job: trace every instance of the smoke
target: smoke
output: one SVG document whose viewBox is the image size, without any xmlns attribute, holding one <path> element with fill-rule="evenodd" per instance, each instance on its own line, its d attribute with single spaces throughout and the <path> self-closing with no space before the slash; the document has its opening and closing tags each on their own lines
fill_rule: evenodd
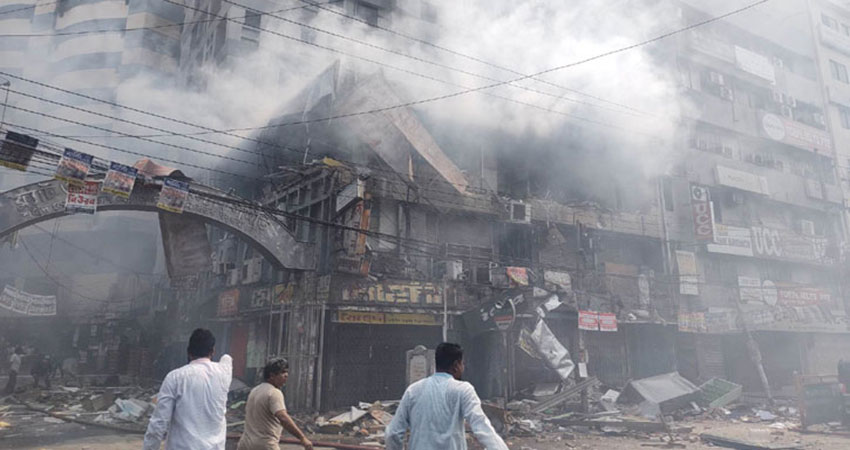
<svg viewBox="0 0 850 450">
<path fill-rule="evenodd" d="M 678 27 L 674 10 L 634 1 L 576 1 L 566 5 L 555 0 L 516 2 L 500 0 L 485 2 L 432 2 L 413 9 L 402 1 L 390 24 L 382 19 L 379 24 L 510 70 L 500 69 L 352 21 L 326 11 L 302 9 L 278 13 L 282 17 L 349 37 L 345 40 L 265 15 L 258 50 L 232 59 L 225 64 L 200 66 L 190 76 L 202 81 L 187 89 L 178 77 L 164 77 L 144 71 L 121 82 L 114 91 L 116 102 L 217 130 L 260 127 L 286 111 L 282 109 L 324 69 L 340 58 L 357 73 L 381 72 L 396 87 L 403 101 L 415 101 L 518 78 L 523 74 L 531 74 L 578 61 L 638 42 L 658 33 Z M 548 187 L 548 180 L 535 180 L 544 191 L 561 190 L 560 198 L 568 200 L 594 194 L 600 181 L 619 178 L 610 169 L 647 180 L 666 169 L 681 101 L 668 68 L 659 66 L 648 45 L 540 76 L 543 82 L 532 79 L 419 105 L 414 108 L 449 155 L 463 162 L 466 153 L 484 151 L 532 158 L 546 156 L 546 168 L 555 173 L 537 172 L 538 177 L 568 178 L 573 184 Z M 270 169 L 249 142 L 219 134 L 202 134 L 196 138 L 216 142 L 219 146 L 180 137 L 53 105 L 50 113 L 133 135 L 155 135 L 142 140 L 118 136 L 103 137 L 109 133 L 9 110 L 10 123 L 38 123 L 39 129 L 54 129 L 90 142 L 151 155 L 169 165 L 187 164 L 183 171 L 203 181 L 213 182 L 229 171 L 256 178 Z M 204 130 L 105 105 L 83 105 L 110 116 L 178 133 L 198 133 Z M 46 137 L 105 158 L 132 164 L 140 156 L 79 142 Z M 81 100 L 46 89 L 40 94 L 58 101 Z M 46 63 L 44 73 L 27 75 L 40 80 L 55 79 Z M 241 22 L 242 10 L 234 7 L 226 14 Z M 45 105 L 30 99 L 31 109 L 46 110 Z M 297 39 L 309 40 L 324 48 L 299 43 Z M 228 21 L 230 29 L 241 26 Z M 375 47 L 391 49 L 393 54 Z"/>
</svg>

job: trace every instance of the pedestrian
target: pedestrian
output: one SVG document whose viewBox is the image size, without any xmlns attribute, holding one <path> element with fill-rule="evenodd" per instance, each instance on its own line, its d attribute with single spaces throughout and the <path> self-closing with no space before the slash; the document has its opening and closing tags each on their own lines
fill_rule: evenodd
<svg viewBox="0 0 850 450">
<path fill-rule="evenodd" d="M 282 430 L 285 429 L 299 440 L 305 450 L 312 450 L 313 446 L 289 415 L 286 408 L 283 394 L 280 390 L 287 380 L 288 376 L 288 362 L 284 359 L 276 359 L 267 363 L 263 370 L 264 382 L 252 389 L 247 398 L 244 431 L 238 443 L 237 450 L 278 450 Z"/>
<path fill-rule="evenodd" d="M 159 450 L 162 441 L 166 439 L 165 450 L 224 450 L 226 442 L 226 421 L 225 417 L 227 396 L 232 379 L 232 358 L 228 355 L 223 355 L 218 363 L 211 361 L 215 351 L 215 338 L 211 331 L 199 328 L 193 331 L 187 349 L 189 363 L 168 373 L 162 383 L 157 399 L 157 403 L 148 425 L 144 440 L 143 450 Z"/>
<path fill-rule="evenodd" d="M 403 450 L 406 431 L 410 429 L 409 450 L 465 450 L 467 446 L 464 425 L 465 419 L 476 438 L 487 450 L 507 450 L 508 448 L 502 439 L 495 431 L 482 409 L 480 400 L 473 386 L 469 383 L 461 380 L 464 369 L 463 351 L 460 345 L 452 343 L 442 343 L 437 346 L 435 354 L 436 373 L 409 386 L 404 394 L 393 419 L 386 429 L 386 450 Z"/>
<path fill-rule="evenodd" d="M 16 386 L 18 372 L 19 372 L 21 364 L 21 354 L 23 354 L 22 347 L 18 346 L 9 358 L 10 368 L 9 377 L 4 391 L 6 395 L 14 394 Z"/>
<path fill-rule="evenodd" d="M 42 380 L 44 381 L 47 389 L 51 389 L 50 374 L 52 367 L 52 363 L 50 355 L 42 354 L 38 352 L 32 367 L 31 372 L 34 382 L 34 387 L 38 388 Z"/>
</svg>

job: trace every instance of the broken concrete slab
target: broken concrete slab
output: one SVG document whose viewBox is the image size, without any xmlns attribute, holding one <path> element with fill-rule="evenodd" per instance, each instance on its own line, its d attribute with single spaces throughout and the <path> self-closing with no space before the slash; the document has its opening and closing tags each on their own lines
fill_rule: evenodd
<svg viewBox="0 0 850 450">
<path fill-rule="evenodd" d="M 688 406 L 691 402 L 697 400 L 700 391 L 698 387 L 683 377 L 677 371 L 637 380 L 633 380 L 629 382 L 617 400 L 620 404 L 639 404 L 643 414 L 653 417 L 660 412 L 666 414 L 682 407 Z"/>
</svg>

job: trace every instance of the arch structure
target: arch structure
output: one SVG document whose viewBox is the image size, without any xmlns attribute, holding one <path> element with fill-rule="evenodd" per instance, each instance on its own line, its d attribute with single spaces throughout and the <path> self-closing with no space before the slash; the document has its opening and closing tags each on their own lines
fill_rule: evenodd
<svg viewBox="0 0 850 450">
<path fill-rule="evenodd" d="M 192 183 L 190 195 L 185 203 L 183 214 L 226 229 L 255 246 L 274 266 L 281 268 L 307 270 L 315 269 L 315 253 L 311 245 L 297 242 L 291 232 L 280 219 L 266 211 L 243 204 L 234 204 L 233 201 L 245 202 L 245 200 L 207 186 Z M 68 188 L 64 182 L 57 180 L 47 180 L 22 186 L 0 194 L 0 238 L 28 226 L 67 215 L 65 208 Z M 161 186 L 161 181 L 144 182 L 139 178 L 129 198 L 101 192 L 98 198 L 97 211 L 145 211 L 163 214 L 175 214 L 156 208 Z"/>
</svg>

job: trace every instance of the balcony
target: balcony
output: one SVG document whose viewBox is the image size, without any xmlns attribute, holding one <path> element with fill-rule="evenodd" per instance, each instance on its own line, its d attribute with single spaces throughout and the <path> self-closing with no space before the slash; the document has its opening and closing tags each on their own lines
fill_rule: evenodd
<svg viewBox="0 0 850 450">
<path fill-rule="evenodd" d="M 850 56 L 850 36 L 847 36 L 820 23 L 819 28 L 819 32 L 822 43 L 827 46 L 846 55 Z"/>
</svg>

